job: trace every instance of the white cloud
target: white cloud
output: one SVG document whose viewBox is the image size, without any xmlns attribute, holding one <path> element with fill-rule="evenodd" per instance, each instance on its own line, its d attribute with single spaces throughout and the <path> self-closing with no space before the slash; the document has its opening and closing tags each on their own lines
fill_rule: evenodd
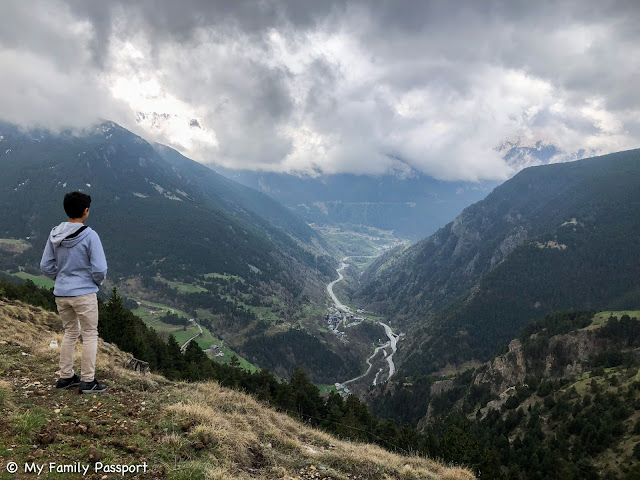
<svg viewBox="0 0 640 480">
<path fill-rule="evenodd" d="M 640 54 L 639 33 L 632 20 L 636 7 L 606 8 L 596 1 L 589 8 L 541 2 L 531 6 L 495 5 L 492 10 L 472 1 L 463 8 L 452 8 L 444 2 L 371 3 L 365 2 L 264 2 L 258 11 L 243 2 L 225 3 L 196 2 L 179 8 L 173 2 L 88 4 L 53 1 L 25 5 L 16 2 L 6 9 L 6 26 L 0 34 L 1 90 L 10 94 L 0 95 L 0 119 L 52 127 L 81 126 L 101 118 L 111 119 L 150 139 L 169 144 L 197 160 L 231 167 L 314 173 L 348 172 L 370 174 L 416 170 L 447 180 L 503 179 L 514 173 L 494 148 L 504 140 L 515 136 L 552 143 L 563 151 L 554 160 L 569 160 L 582 151 L 598 154 L 640 146 L 640 107 L 635 85 Z"/>
</svg>

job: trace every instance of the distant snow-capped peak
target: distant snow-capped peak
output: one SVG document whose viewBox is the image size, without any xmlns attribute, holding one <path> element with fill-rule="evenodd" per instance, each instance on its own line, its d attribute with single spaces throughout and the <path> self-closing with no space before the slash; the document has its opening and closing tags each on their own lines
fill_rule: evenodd
<svg viewBox="0 0 640 480">
<path fill-rule="evenodd" d="M 528 167 L 542 165 L 574 161 L 598 155 L 603 152 L 593 149 L 580 149 L 573 151 L 567 151 L 549 141 L 542 139 L 516 137 L 506 139 L 494 149 L 501 155 L 505 162 L 518 171 Z"/>
<path fill-rule="evenodd" d="M 531 166 L 542 165 L 552 163 L 559 161 L 565 161 L 563 152 L 555 145 L 545 140 L 525 138 L 519 136 L 513 138 L 507 139 L 500 144 L 495 149 L 509 165 L 518 171 Z"/>
</svg>

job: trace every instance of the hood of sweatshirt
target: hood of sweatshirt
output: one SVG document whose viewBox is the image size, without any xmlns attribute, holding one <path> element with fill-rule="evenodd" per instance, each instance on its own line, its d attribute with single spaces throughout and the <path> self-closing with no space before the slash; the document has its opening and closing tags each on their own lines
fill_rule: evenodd
<svg viewBox="0 0 640 480">
<path fill-rule="evenodd" d="M 61 244 L 66 247 L 72 247 L 81 241 L 84 237 L 90 233 L 91 229 L 87 228 L 78 235 L 72 238 L 64 240 L 66 237 L 75 233 L 84 226 L 82 223 L 63 222 L 52 229 L 49 238 L 55 248 L 61 245 Z"/>
</svg>

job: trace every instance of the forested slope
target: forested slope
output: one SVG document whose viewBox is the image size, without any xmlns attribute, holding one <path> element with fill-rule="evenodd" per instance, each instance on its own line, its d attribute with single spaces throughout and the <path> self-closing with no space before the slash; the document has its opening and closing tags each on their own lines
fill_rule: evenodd
<svg viewBox="0 0 640 480">
<path fill-rule="evenodd" d="M 529 321 L 549 311 L 571 308 L 625 308 L 637 302 L 640 295 L 637 273 L 640 267 L 640 149 L 571 163 L 528 168 L 497 188 L 484 200 L 466 209 L 458 218 L 435 234 L 402 252 L 391 252 L 366 272 L 355 300 L 371 310 L 383 312 L 395 323 L 412 332 L 400 353 L 401 370 L 408 374 L 425 373 L 448 363 L 458 363 L 472 359 L 486 359 L 512 337 Z"/>
</svg>

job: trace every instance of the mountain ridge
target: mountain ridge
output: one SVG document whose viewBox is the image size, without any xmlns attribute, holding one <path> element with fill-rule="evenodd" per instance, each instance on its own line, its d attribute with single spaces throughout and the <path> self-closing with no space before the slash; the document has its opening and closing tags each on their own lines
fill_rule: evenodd
<svg viewBox="0 0 640 480">
<path fill-rule="evenodd" d="M 375 262 L 362 276 L 361 289 L 354 295 L 354 301 L 365 308 L 385 314 L 402 327 L 413 326 L 412 342 L 400 352 L 400 371 L 404 366 L 415 374 L 422 368 L 437 368 L 448 361 L 459 363 L 479 355 L 482 359 L 508 339 L 527 321 L 547 311 L 568 308 L 586 308 L 599 304 L 624 302 L 624 295 L 637 295 L 631 272 L 640 267 L 635 254 L 640 227 L 636 213 L 640 203 L 640 150 L 632 150 L 575 162 L 527 168 L 497 188 L 485 199 L 465 209 L 462 214 L 435 234 L 402 251 L 394 250 Z M 615 281 L 600 286 L 590 277 L 593 273 Z"/>
<path fill-rule="evenodd" d="M 180 310 L 186 319 L 198 317 L 217 337 L 232 342 L 235 351 L 241 350 L 247 339 L 273 329 L 282 333 L 301 326 L 326 300 L 323 285 L 333 277 L 335 260 L 324 239 L 295 214 L 269 197 L 233 182 L 168 148 L 154 146 L 111 121 L 78 133 L 69 131 L 56 134 L 42 130 L 23 131 L 12 125 L 0 123 L 0 169 L 0 202 L 5 206 L 0 213 L 0 272 L 38 276 L 40 256 L 50 229 L 65 218 L 62 203 L 63 194 L 80 188 L 94 197 L 88 223 L 101 237 L 109 265 L 106 287 L 118 286 L 127 297 L 163 305 L 155 308 Z M 264 365 L 290 374 L 297 363 L 304 366 L 304 359 L 291 356 L 280 359 L 287 364 Z M 332 346 L 314 337 L 315 350 L 333 358 Z M 261 345 L 253 346 L 253 352 L 238 353 L 259 357 Z M 149 322 L 157 319 L 146 310 L 142 309 Z"/>
</svg>

